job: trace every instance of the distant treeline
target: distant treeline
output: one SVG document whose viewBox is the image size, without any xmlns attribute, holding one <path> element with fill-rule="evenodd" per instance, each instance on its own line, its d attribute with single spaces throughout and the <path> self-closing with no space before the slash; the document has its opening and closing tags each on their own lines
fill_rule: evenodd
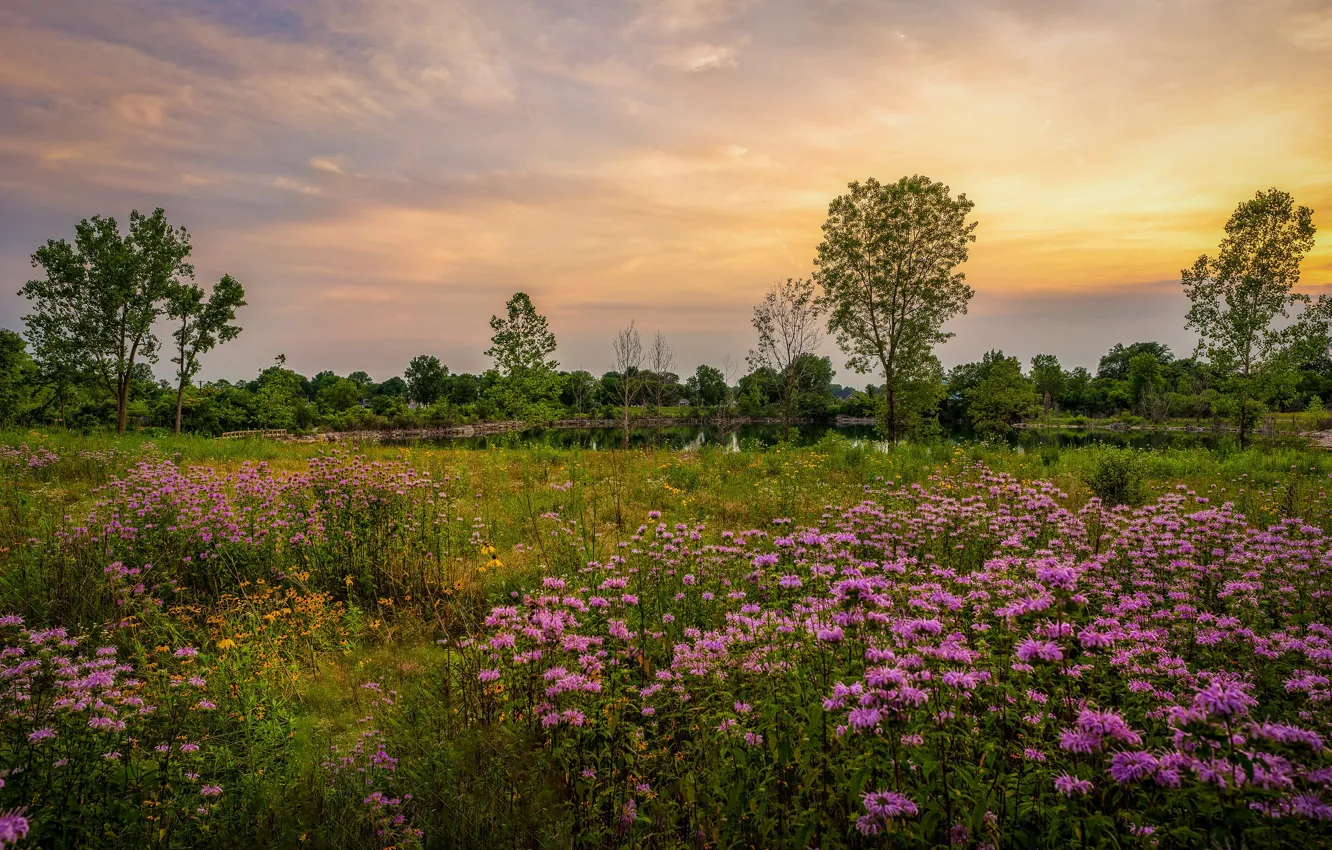
<svg viewBox="0 0 1332 850">
<path fill-rule="evenodd" d="M 1193 357 L 1177 357 L 1157 341 L 1114 346 L 1092 371 L 1064 368 L 1053 354 L 1037 355 L 1027 365 L 998 351 L 945 372 L 934 349 L 953 335 L 942 330 L 948 320 L 964 313 L 974 293 L 957 267 L 966 261 L 977 223 L 967 221 L 974 204 L 943 185 L 916 174 L 891 184 L 856 182 L 831 202 L 810 278 L 780 281 L 755 305 L 751 322 L 757 339 L 741 370 L 736 361 L 698 367 L 691 376 L 676 374 L 675 353 L 660 332 L 645 344 L 633 322 L 614 335 L 614 369 L 602 375 L 558 369 L 555 335 L 526 293 L 516 293 L 490 322 L 492 368 L 480 374 L 454 373 L 433 354 L 415 356 L 401 375 L 377 381 L 364 372 L 303 376 L 288 368 L 283 355 L 252 379 L 194 383 L 203 355 L 240 334 L 235 313 L 246 304 L 242 284 L 226 274 L 207 292 L 192 283 L 189 233 L 168 224 L 163 211 L 131 214 L 128 234 L 111 218 L 93 217 L 76 225 L 74 243 L 52 239 L 33 254 L 32 265 L 46 273 L 21 288 L 33 311 L 24 317 L 26 335 L 0 329 L 0 424 L 61 424 L 78 428 L 156 426 L 209 434 L 248 429 L 363 429 L 522 419 L 536 424 L 576 416 L 621 419 L 627 436 L 632 415 L 775 416 L 785 423 L 844 415 L 874 417 L 885 437 L 929 436 L 960 425 L 995 434 L 1032 418 L 1117 417 L 1160 423 L 1176 418 L 1237 426 L 1242 444 L 1268 411 L 1305 411 L 1317 426 L 1332 393 L 1332 299 L 1296 293 L 1301 261 L 1314 244 L 1313 212 L 1275 188 L 1237 205 L 1215 258 L 1203 254 L 1180 278 L 1191 306 L 1183 321 L 1200 338 Z M 881 382 L 860 392 L 836 385 L 832 358 L 817 355 L 826 333 L 836 341 L 848 369 Z M 171 380 L 157 380 L 151 366 L 163 351 L 171 355 Z M 173 330 L 165 347 L 155 333 L 164 320 Z"/>
<path fill-rule="evenodd" d="M 443 425 L 518 418 L 539 422 L 571 417 L 619 418 L 623 396 L 620 374 L 557 371 L 539 398 L 515 392 L 497 369 L 478 374 L 454 373 L 430 355 L 414 358 L 402 375 L 376 381 L 363 370 L 342 376 L 326 370 L 308 378 L 286 367 L 284 357 L 252 379 L 203 382 L 185 389 L 182 406 L 182 430 L 212 435 L 233 430 L 268 428 L 344 430 Z M 1234 399 L 1217 388 L 1217 377 L 1209 366 L 1192 358 L 1176 358 L 1159 342 L 1114 345 L 1092 372 L 1082 366 L 1064 370 L 1053 355 L 1036 356 L 1029 365 L 995 350 L 976 362 L 959 365 L 944 374 L 933 417 L 924 415 L 914 433 L 968 427 L 979 432 L 1002 432 L 1018 422 L 1044 419 L 1068 423 L 1069 417 L 1110 418 L 1159 423 L 1174 419 L 1231 422 Z M 674 373 L 636 372 L 632 403 L 645 415 L 728 415 L 781 417 L 782 400 L 780 378 L 771 368 L 754 369 L 729 385 L 720 367 L 703 365 L 685 379 Z M 14 332 L 0 330 L 0 405 L 6 424 L 51 425 L 62 422 L 78 430 L 115 427 L 116 400 L 94 383 L 79 383 L 70 389 L 63 418 L 54 386 L 45 383 Z M 881 388 L 872 384 L 864 391 L 835 384 L 831 358 L 808 355 L 793 412 L 799 420 L 827 420 L 839 415 L 873 418 L 882 402 Z M 1272 387 L 1269 410 L 1318 413 L 1332 402 L 1332 360 L 1324 356 L 1298 366 Z M 176 410 L 176 386 L 154 377 L 148 364 L 137 364 L 132 377 L 130 423 L 139 426 L 172 428 Z"/>
</svg>

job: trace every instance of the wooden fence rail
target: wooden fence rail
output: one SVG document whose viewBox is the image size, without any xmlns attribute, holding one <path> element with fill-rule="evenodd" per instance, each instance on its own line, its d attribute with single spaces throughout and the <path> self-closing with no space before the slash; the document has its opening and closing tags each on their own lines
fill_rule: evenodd
<svg viewBox="0 0 1332 850">
<path fill-rule="evenodd" d="M 290 436 L 287 429 L 273 429 L 261 430 L 257 429 L 255 430 L 245 430 L 225 432 L 220 435 L 219 439 L 229 439 L 253 437 L 254 438 L 278 438 Z"/>
</svg>

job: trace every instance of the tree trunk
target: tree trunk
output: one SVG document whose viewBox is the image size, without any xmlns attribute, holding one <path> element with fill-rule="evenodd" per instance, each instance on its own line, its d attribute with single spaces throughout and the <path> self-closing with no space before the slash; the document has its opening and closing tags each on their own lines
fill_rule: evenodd
<svg viewBox="0 0 1332 850">
<path fill-rule="evenodd" d="M 887 401 L 888 417 L 887 428 L 889 442 L 895 444 L 897 440 L 897 428 L 895 404 L 895 390 L 886 384 L 884 389 Z"/>
<path fill-rule="evenodd" d="M 179 436 L 181 432 L 182 406 L 183 399 L 184 381 L 182 380 L 178 387 L 177 399 L 174 426 L 174 434 Z"/>
<path fill-rule="evenodd" d="M 783 408 L 783 442 L 789 443 L 789 432 L 792 413 L 792 394 L 788 391 Z"/>
<path fill-rule="evenodd" d="M 128 371 L 118 382 L 117 393 L 117 432 L 121 437 L 127 432 L 127 410 L 130 387 L 130 375 Z"/>
<path fill-rule="evenodd" d="M 1248 420 L 1248 410 L 1247 403 L 1248 397 L 1247 390 L 1243 390 L 1240 396 L 1239 423 L 1239 439 L 1241 451 L 1245 450 L 1247 442 Z"/>
</svg>

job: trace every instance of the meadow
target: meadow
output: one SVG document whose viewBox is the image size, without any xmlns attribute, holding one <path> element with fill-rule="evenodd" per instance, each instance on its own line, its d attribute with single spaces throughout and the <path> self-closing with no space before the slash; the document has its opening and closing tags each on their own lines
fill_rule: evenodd
<svg viewBox="0 0 1332 850">
<path fill-rule="evenodd" d="M 182 437 L 84 437 L 61 432 L 0 432 L 0 846 L 431 848 L 1305 847 L 1332 842 L 1332 582 L 1332 454 L 1295 447 L 1150 450 L 905 443 L 885 451 L 833 436 L 805 448 L 597 451 L 532 445 L 480 450 L 366 445 L 342 448 Z"/>
</svg>

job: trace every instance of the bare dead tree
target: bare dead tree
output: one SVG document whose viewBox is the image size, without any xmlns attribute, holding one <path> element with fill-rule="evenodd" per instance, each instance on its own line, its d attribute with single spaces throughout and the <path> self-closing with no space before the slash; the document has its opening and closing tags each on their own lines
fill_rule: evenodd
<svg viewBox="0 0 1332 850">
<path fill-rule="evenodd" d="M 636 386 L 639 382 L 639 372 L 643 363 L 644 355 L 641 338 L 632 320 L 629 325 L 618 332 L 613 343 L 615 358 L 615 370 L 619 378 L 619 395 L 623 411 L 626 449 L 629 444 L 629 410 L 635 396 Z"/>
<path fill-rule="evenodd" d="M 761 302 L 755 306 L 752 323 L 758 334 L 758 347 L 750 351 L 747 359 L 752 369 L 767 367 L 776 373 L 780 384 L 783 419 L 783 439 L 788 440 L 795 399 L 802 383 L 806 378 L 808 360 L 823 340 L 819 309 L 812 280 L 789 278 L 772 286 Z"/>
<path fill-rule="evenodd" d="M 715 417 L 720 431 L 724 434 L 730 433 L 735 428 L 735 420 L 736 397 L 734 387 L 740 371 L 741 363 L 728 354 L 722 358 L 720 370 L 723 374 L 725 389 L 721 404 L 717 407 Z"/>
<path fill-rule="evenodd" d="M 655 407 L 660 410 L 668 376 L 674 367 L 675 358 L 674 353 L 662 332 L 657 332 L 647 356 L 648 368 L 652 374 L 651 378 Z"/>
</svg>

